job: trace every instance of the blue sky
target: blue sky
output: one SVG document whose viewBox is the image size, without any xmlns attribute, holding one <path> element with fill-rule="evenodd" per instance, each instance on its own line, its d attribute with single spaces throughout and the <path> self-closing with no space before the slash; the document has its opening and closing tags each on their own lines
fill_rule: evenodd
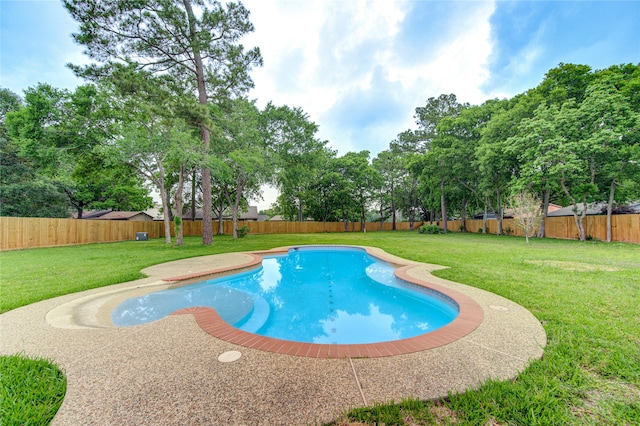
<svg viewBox="0 0 640 426">
<path fill-rule="evenodd" d="M 246 46 L 260 46 L 266 64 L 252 73 L 256 87 L 250 94 L 262 106 L 269 101 L 303 108 L 320 127 L 319 137 L 326 140 L 341 154 L 366 149 L 374 155 L 385 149 L 398 133 L 414 126 L 414 110 L 429 98 L 445 93 L 455 93 L 460 101 L 478 104 L 490 98 L 511 97 L 539 84 L 547 71 L 562 62 L 585 64 L 597 70 L 621 63 L 640 63 L 640 1 L 483 1 L 245 0 L 257 31 L 243 41 Z M 20 94 L 26 88 L 43 81 L 57 87 L 72 89 L 82 83 L 64 65 L 69 62 L 86 63 L 81 46 L 75 45 L 69 35 L 78 28 L 58 0 L 0 0 L 1 39 L 0 52 L 0 85 Z"/>
</svg>

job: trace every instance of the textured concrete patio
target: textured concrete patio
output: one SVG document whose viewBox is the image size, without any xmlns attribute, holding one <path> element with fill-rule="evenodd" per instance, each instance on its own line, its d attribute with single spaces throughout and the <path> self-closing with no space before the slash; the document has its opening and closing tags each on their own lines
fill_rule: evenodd
<svg viewBox="0 0 640 426">
<path fill-rule="evenodd" d="M 434 277 L 429 272 L 440 267 L 398 259 L 375 248 L 371 253 L 402 266 L 408 276 L 461 293 L 475 300 L 482 310 L 482 323 L 464 337 L 438 347 L 406 354 L 374 358 L 311 358 L 263 351 L 231 343 L 213 336 L 202 329 L 192 315 L 173 315 L 149 324 L 124 328 L 114 327 L 109 320 L 110 311 L 124 299 L 175 285 L 175 279 L 197 280 L 200 276 L 255 267 L 260 259 L 259 255 L 248 253 L 223 254 L 189 259 L 154 266 L 143 271 L 149 278 L 46 300 L 0 315 L 0 353 L 45 357 L 54 360 L 67 375 L 68 385 L 64 403 L 53 421 L 54 425 L 188 424 L 193 425 L 229 424 L 314 424 L 334 420 L 349 408 L 411 397 L 426 399 L 445 397 L 448 393 L 477 387 L 489 378 L 505 380 L 514 377 L 532 361 L 542 356 L 547 337 L 538 320 L 523 307 L 492 293 Z M 220 362 L 217 357 L 228 351 L 238 351 L 243 355 L 235 362 Z"/>
</svg>

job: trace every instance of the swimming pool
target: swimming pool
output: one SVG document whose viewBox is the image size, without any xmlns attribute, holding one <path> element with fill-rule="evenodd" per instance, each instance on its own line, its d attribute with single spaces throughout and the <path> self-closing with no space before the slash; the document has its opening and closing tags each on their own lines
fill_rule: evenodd
<svg viewBox="0 0 640 426">
<path fill-rule="evenodd" d="M 154 321 L 181 309 L 198 306 L 213 308 L 223 320 L 240 330 L 282 340 L 323 344 L 359 344 L 394 341 L 430 333 L 449 324 L 458 316 L 459 308 L 454 300 L 437 292 L 397 279 L 394 274 L 395 266 L 371 257 L 365 250 L 351 247 L 293 247 L 286 254 L 265 256 L 261 267 L 254 270 L 129 299 L 120 304 L 112 313 L 112 322 L 119 326 L 129 326 Z"/>
</svg>

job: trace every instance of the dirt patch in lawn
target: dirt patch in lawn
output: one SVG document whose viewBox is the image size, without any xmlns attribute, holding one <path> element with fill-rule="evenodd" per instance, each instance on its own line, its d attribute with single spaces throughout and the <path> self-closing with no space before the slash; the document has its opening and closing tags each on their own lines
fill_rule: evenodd
<svg viewBox="0 0 640 426">
<path fill-rule="evenodd" d="M 614 272 L 622 270 L 619 268 L 607 265 L 565 261 L 545 260 L 525 260 L 525 263 L 533 264 L 535 265 L 562 269 L 567 271 L 590 272 L 600 271 L 609 272 Z"/>
</svg>

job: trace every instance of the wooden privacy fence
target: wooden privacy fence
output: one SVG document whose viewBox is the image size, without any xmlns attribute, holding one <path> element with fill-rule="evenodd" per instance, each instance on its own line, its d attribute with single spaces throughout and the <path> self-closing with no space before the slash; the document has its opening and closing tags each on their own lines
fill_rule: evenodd
<svg viewBox="0 0 640 426">
<path fill-rule="evenodd" d="M 150 239 L 164 237 L 164 228 L 161 222 L 90 220 L 0 217 L 0 250 L 6 250 L 67 245 L 134 240 L 137 232 L 147 232 Z M 332 233 L 345 232 L 345 224 L 341 222 L 265 222 L 239 221 L 238 227 L 247 226 L 252 234 L 319 233 L 328 232 Z M 613 241 L 640 243 L 640 215 L 614 215 L 612 219 L 612 233 Z M 578 234 L 573 217 L 550 217 L 545 220 L 546 234 L 548 238 L 576 239 Z M 586 234 L 596 239 L 606 240 L 606 216 L 587 216 L 585 220 Z M 202 221 L 183 221 L 184 236 L 199 236 L 202 232 Z M 384 222 L 381 229 L 380 223 L 366 223 L 365 228 L 367 232 L 384 231 L 392 231 L 392 223 Z M 482 228 L 482 220 L 466 220 L 466 231 L 475 232 Z M 504 219 L 503 230 L 511 230 L 511 235 L 523 235 L 517 230 L 513 219 Z M 487 220 L 487 233 L 497 233 L 497 220 Z M 461 220 L 449 220 L 448 229 L 452 231 L 460 231 Z M 358 232 L 362 231 L 360 223 L 348 223 L 348 232 Z M 224 234 L 232 234 L 232 222 L 226 220 L 223 225 Z M 407 222 L 397 222 L 396 230 L 409 230 L 411 225 Z M 218 228 L 218 222 L 213 222 L 214 233 Z M 415 222 L 415 230 L 424 222 Z"/>
<path fill-rule="evenodd" d="M 640 215 L 612 215 L 612 241 L 621 242 L 640 243 Z M 578 239 L 578 231 L 573 216 L 546 217 L 545 224 L 545 233 L 547 238 L 570 239 Z M 606 240 L 606 216 L 587 216 L 584 220 L 585 234 L 593 238 L 604 241 Z M 515 219 L 503 219 L 503 233 L 518 236 L 524 236 L 523 232 L 517 228 Z M 477 232 L 482 229 L 483 220 L 466 220 L 466 230 L 470 232 Z M 497 234 L 498 225 L 497 220 L 487 220 L 487 233 Z M 461 220 L 449 220 L 446 227 L 451 231 L 460 231 Z"/>
</svg>

